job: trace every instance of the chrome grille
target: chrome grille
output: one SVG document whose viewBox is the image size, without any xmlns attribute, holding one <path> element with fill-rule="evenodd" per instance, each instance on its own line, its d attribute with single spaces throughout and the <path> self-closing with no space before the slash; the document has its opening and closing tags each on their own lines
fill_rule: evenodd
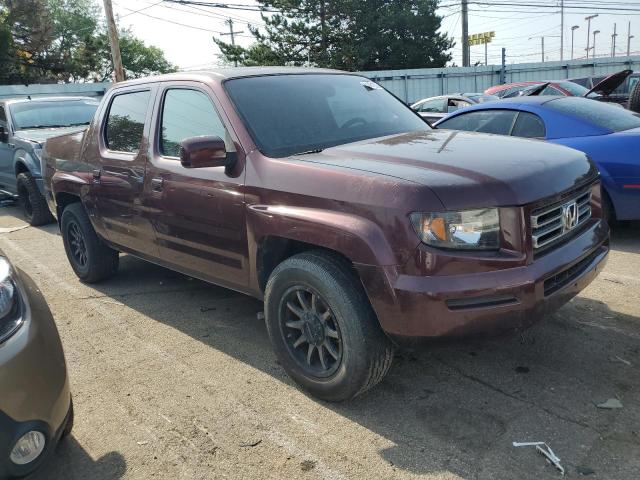
<svg viewBox="0 0 640 480">
<path fill-rule="evenodd" d="M 531 217 L 532 239 L 534 250 L 539 250 L 559 241 L 571 232 L 588 220 L 591 216 L 591 190 L 578 195 L 569 200 L 565 200 L 559 203 L 547 207 L 543 207 L 533 211 Z"/>
</svg>

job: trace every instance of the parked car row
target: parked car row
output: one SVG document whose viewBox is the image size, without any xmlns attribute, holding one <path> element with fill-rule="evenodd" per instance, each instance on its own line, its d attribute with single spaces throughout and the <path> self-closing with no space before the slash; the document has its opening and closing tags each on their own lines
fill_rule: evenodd
<svg viewBox="0 0 640 480">
<path fill-rule="evenodd" d="M 396 346 L 422 339 L 524 328 L 558 308 L 586 287 L 605 266 L 609 250 L 608 210 L 621 218 L 634 202 L 617 191 L 625 164 L 636 165 L 631 154 L 608 161 L 606 150 L 633 149 L 636 116 L 616 107 L 576 98 L 548 100 L 543 97 L 494 102 L 478 93 L 442 98 L 443 108 L 459 109 L 438 123 L 453 129 L 434 128 L 377 84 L 359 75 L 330 70 L 265 67 L 172 74 L 118 83 L 105 95 L 87 127 L 48 138 L 39 151 L 32 140 L 26 150 L 33 164 L 40 159 L 44 196 L 51 214 L 57 219 L 68 261 L 81 282 L 102 282 L 117 273 L 120 253 L 130 254 L 182 273 L 263 299 L 267 333 L 281 365 L 302 388 L 321 399 L 340 402 L 362 394 L 382 380 L 390 368 Z M 61 347 L 51 318 L 31 282 L 8 267 L 0 271 L 0 427 L 5 421 L 11 434 L 0 438 L 0 474 L 21 475 L 39 465 L 71 424 L 72 410 Z M 47 369 L 29 370 L 37 363 L 24 357 L 24 368 L 12 362 L 38 331 L 45 336 Z M 14 403 L 30 395 L 39 408 Z M 606 110 L 582 112 L 584 101 Z M 44 386 L 51 384 L 59 399 L 49 397 Z M 15 139 L 18 130 L 14 119 L 8 128 Z M 587 153 L 604 169 L 601 175 Z M 24 383 L 40 376 L 48 381 Z M 584 135 L 568 135 L 580 127 Z"/>
</svg>

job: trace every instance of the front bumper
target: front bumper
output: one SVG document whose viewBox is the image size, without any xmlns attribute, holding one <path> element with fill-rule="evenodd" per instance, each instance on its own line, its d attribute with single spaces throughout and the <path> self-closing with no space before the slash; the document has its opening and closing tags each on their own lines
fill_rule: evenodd
<svg viewBox="0 0 640 480">
<path fill-rule="evenodd" d="M 24 323 L 17 332 L 0 346 L 0 478 L 24 475 L 36 467 L 50 449 L 54 448 L 57 441 L 66 424 L 71 405 L 71 399 L 64 355 L 57 329 L 50 311 L 42 295 L 33 282 L 24 272 L 18 271 L 17 285 L 24 304 Z M 35 428 L 44 433 L 47 441 L 45 452 L 32 464 L 17 468 L 9 459 L 10 452 L 18 438 L 28 431 Z"/>
<path fill-rule="evenodd" d="M 604 267 L 608 253 L 608 229 L 603 222 L 597 222 L 567 243 L 524 266 L 471 274 L 430 276 L 414 276 L 398 274 L 392 269 L 378 267 L 358 266 L 359 273 L 383 329 L 387 334 L 400 340 L 404 337 L 432 337 L 459 336 L 524 328 L 559 308 L 587 286 Z"/>
</svg>

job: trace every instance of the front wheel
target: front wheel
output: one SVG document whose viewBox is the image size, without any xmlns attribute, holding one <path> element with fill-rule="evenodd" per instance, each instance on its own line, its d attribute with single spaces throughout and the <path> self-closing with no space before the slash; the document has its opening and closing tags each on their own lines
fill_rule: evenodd
<svg viewBox="0 0 640 480">
<path fill-rule="evenodd" d="M 347 262 L 336 255 L 321 250 L 296 255 L 282 262 L 273 272 L 267 284 L 265 295 L 265 314 L 268 333 L 279 360 L 290 377 L 316 397 L 331 401 L 340 401 L 352 398 L 365 392 L 382 380 L 390 368 L 393 356 L 393 347 L 382 331 L 366 295 L 355 274 Z"/>
<path fill-rule="evenodd" d="M 119 252 L 110 248 L 98 237 L 81 203 L 73 203 L 64 209 L 61 219 L 61 229 L 65 250 L 69 261 L 76 275 L 84 282 L 91 283 L 106 279 L 117 272 L 119 261 Z"/>
<path fill-rule="evenodd" d="M 17 177 L 17 187 L 18 197 L 25 217 L 28 223 L 33 226 L 37 226 L 47 224 L 53 222 L 54 218 L 50 212 L 45 199 L 38 188 L 36 181 L 31 174 L 27 172 L 22 172 Z"/>
</svg>

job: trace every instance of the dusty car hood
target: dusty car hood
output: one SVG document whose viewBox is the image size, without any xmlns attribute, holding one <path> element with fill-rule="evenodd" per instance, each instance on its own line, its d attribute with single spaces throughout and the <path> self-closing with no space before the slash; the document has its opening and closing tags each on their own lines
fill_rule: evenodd
<svg viewBox="0 0 640 480">
<path fill-rule="evenodd" d="M 364 141 L 327 149 L 320 153 L 305 155 L 303 159 L 308 161 L 376 173 L 414 182 L 427 186 L 438 196 L 447 209 L 460 209 L 493 206 L 523 205 L 553 195 L 582 184 L 598 175 L 597 170 L 584 154 L 575 150 L 535 140 L 525 140 L 501 136 L 455 131 L 433 130 L 416 132 Z"/>
<path fill-rule="evenodd" d="M 56 136 L 83 130 L 89 127 L 86 125 L 82 125 L 80 126 L 54 128 L 28 129 L 15 131 L 15 137 L 32 142 L 41 143 L 50 138 Z"/>
</svg>

